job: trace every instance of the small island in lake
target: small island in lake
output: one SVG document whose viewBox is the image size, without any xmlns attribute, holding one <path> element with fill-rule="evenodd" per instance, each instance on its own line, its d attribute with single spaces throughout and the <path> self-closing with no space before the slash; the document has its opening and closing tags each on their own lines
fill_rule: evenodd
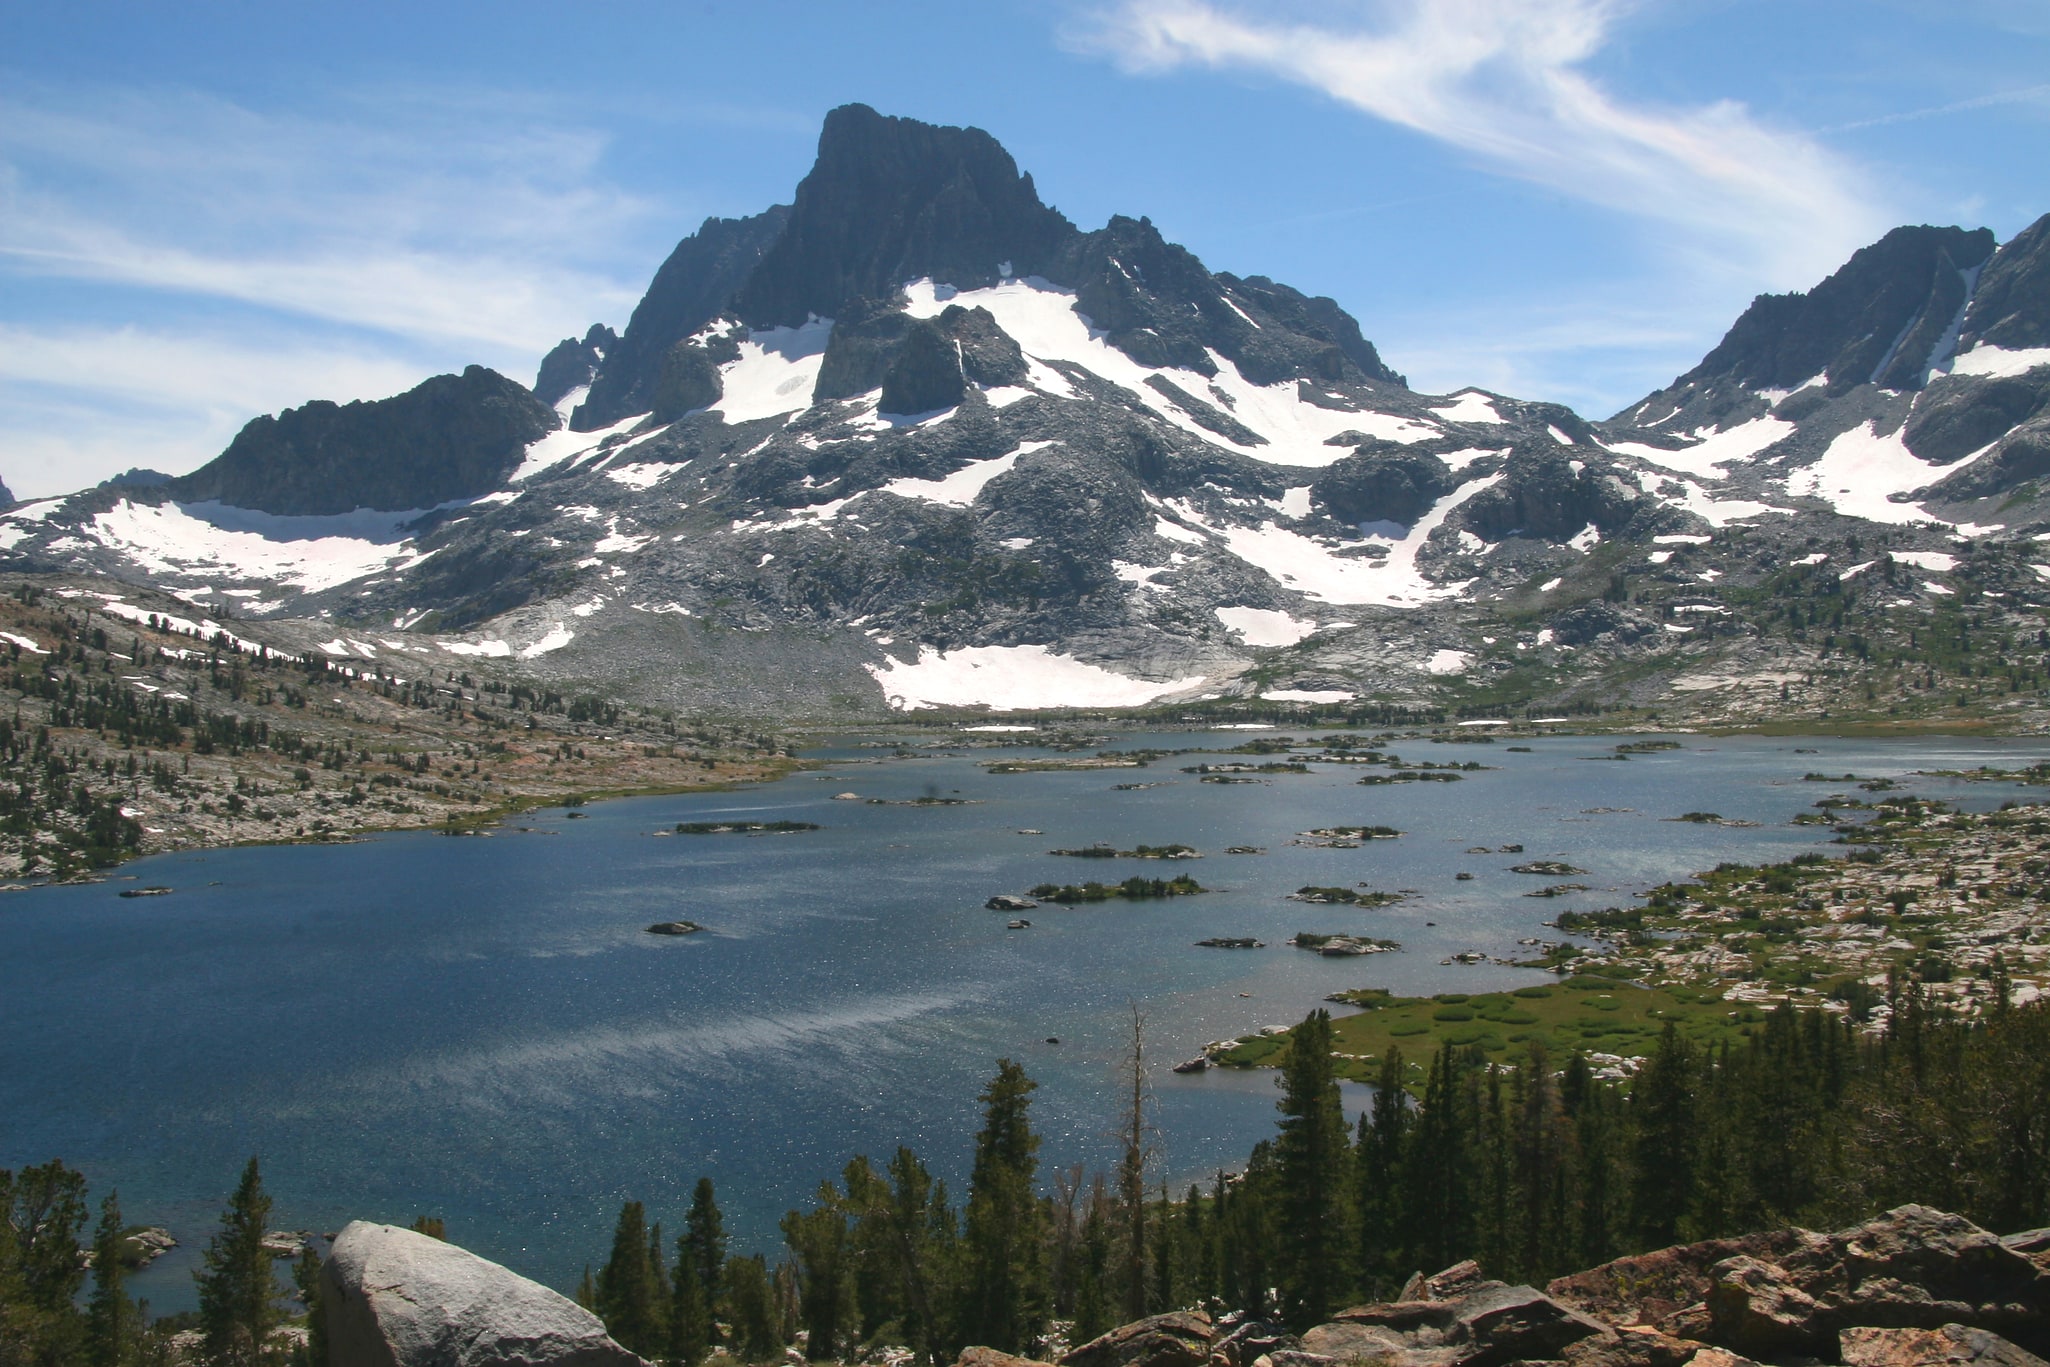
<svg viewBox="0 0 2050 1367">
<path fill-rule="evenodd" d="M 1295 893 L 1289 895 L 1288 899 L 1313 904 L 1344 904 L 1370 908 L 1391 905 L 1402 900 L 1402 894 L 1331 886 L 1311 886 L 1300 887 Z"/>
<path fill-rule="evenodd" d="M 1030 896 L 1041 901 L 1068 905 L 1106 901 L 1114 899 L 1143 900 L 1204 893 L 1208 891 L 1185 874 L 1168 880 L 1135 876 L 1116 884 L 1105 884 L 1092 881 L 1078 885 L 1042 884 L 1031 889 Z"/>
<path fill-rule="evenodd" d="M 1049 855 L 1085 858 L 1171 859 L 1194 859 L 1203 857 L 1199 851 L 1185 844 L 1174 843 L 1162 846 L 1139 844 L 1132 850 L 1119 850 L 1108 844 L 1097 844 L 1085 847 L 1049 850 Z"/>
<path fill-rule="evenodd" d="M 786 834 L 822 829 L 817 823 L 783 820 L 765 822 L 747 821 L 717 822 L 713 821 L 679 822 L 674 828 L 675 833 L 681 835 L 702 835 L 740 833 L 749 834 Z"/>
<path fill-rule="evenodd" d="M 659 922 L 646 927 L 646 933 L 667 936 L 683 936 L 703 931 L 703 927 L 697 923 L 686 920 L 675 920 L 664 922 Z"/>
<path fill-rule="evenodd" d="M 1347 957 L 1400 951 L 1402 947 L 1398 941 L 1339 933 L 1298 932 L 1291 941 L 1296 947 L 1314 950 L 1327 957 Z"/>
</svg>

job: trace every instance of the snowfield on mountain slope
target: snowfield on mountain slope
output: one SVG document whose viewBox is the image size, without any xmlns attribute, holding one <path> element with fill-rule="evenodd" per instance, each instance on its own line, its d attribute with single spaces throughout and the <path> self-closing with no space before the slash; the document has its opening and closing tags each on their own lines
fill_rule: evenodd
<svg viewBox="0 0 2050 1367">
<path fill-rule="evenodd" d="M 123 554 L 150 574 L 268 581 L 307 592 L 318 592 L 382 571 L 406 568 L 422 560 L 399 530 L 422 512 L 352 514 L 339 517 L 279 517 L 209 504 L 147 506 L 124 499 L 94 518 L 83 531 L 100 543 Z"/>
<path fill-rule="evenodd" d="M 1205 682 L 1203 674 L 1159 682 L 1134 678 L 1058 653 L 1044 645 L 967 647 L 945 652 L 921 645 L 916 663 L 890 659 L 881 665 L 865 665 L 894 710 L 910 711 L 933 707 L 983 705 L 998 711 L 1069 707 L 1137 707 L 1162 697 L 1194 688 Z"/>
<path fill-rule="evenodd" d="M 1889 501 L 1889 495 L 1920 489 L 1956 467 L 1936 467 L 1917 458 L 1906 447 L 1900 430 L 1880 437 L 1870 421 L 1837 436 L 1816 463 L 1792 474 L 1788 481 L 1789 494 L 1821 498 L 1842 514 L 1884 523 L 1902 524 L 1937 520 L 1920 504 Z"/>
<path fill-rule="evenodd" d="M 1430 536 L 1460 504 L 1502 480 L 1500 472 L 1462 485 L 1399 537 L 1377 535 L 1366 539 L 1389 547 L 1386 556 L 1375 558 L 1345 556 L 1317 540 L 1267 522 L 1253 528 L 1209 521 L 1186 500 L 1167 500 L 1164 505 L 1185 522 L 1214 534 L 1235 557 L 1271 575 L 1283 587 L 1332 604 L 1408 607 L 1458 596 L 1465 584 L 1436 584 L 1424 577 L 1416 565 L 1417 556 Z"/>
<path fill-rule="evenodd" d="M 1236 631 L 1247 645 L 1257 647 L 1283 647 L 1296 644 L 1313 634 L 1320 628 L 1315 621 L 1298 619 L 1283 611 L 1240 606 L 1214 608 L 1214 616 L 1227 628 Z"/>
<path fill-rule="evenodd" d="M 1219 372 L 1213 379 L 1188 370 L 1145 368 L 1102 339 L 1075 308 L 1072 292 L 1034 277 L 961 293 L 925 278 L 905 286 L 912 317 L 935 317 L 950 304 L 987 309 L 1030 359 L 1068 361 L 1128 390 L 1155 413 L 1205 441 L 1267 463 L 1321 468 L 1351 453 L 1348 447 L 1326 445 L 1330 438 L 1351 431 L 1407 444 L 1443 435 L 1436 426 L 1385 413 L 1331 409 L 1304 402 L 1294 381 L 1263 387 L 1248 382 L 1231 362 L 1212 351 Z M 1241 446 L 1206 428 L 1145 382 L 1156 375 L 1219 409 L 1266 440 L 1266 445 Z"/>
<path fill-rule="evenodd" d="M 799 327 L 784 327 L 751 333 L 740 343 L 741 359 L 719 366 L 723 395 L 709 407 L 731 425 L 808 409 L 832 328 L 831 320 L 814 319 Z"/>
<path fill-rule="evenodd" d="M 1697 429 L 1690 435 L 1698 439 L 1695 444 L 1677 452 L 1645 443 L 1624 441 L 1605 443 L 1607 450 L 1637 458 L 1698 479 L 1721 480 L 1728 477 L 1723 465 L 1755 456 L 1795 432 L 1795 424 L 1768 415 L 1720 432 Z"/>
</svg>

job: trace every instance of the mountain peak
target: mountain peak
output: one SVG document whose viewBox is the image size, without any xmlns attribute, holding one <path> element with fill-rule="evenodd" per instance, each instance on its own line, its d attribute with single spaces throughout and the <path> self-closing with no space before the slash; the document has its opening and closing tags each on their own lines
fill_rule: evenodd
<svg viewBox="0 0 2050 1367">
<path fill-rule="evenodd" d="M 1031 179 L 992 136 L 979 128 L 942 126 L 879 113 L 865 105 L 850 104 L 831 111 L 824 122 L 814 166 L 797 189 L 786 228 L 734 300 L 738 314 L 754 326 L 799 325 L 810 315 L 831 316 L 850 298 L 892 298 L 904 281 L 928 276 L 965 290 L 996 283 L 1006 265 L 1018 276 L 1037 272 L 1077 231 L 1064 217 L 1041 202 Z"/>
<path fill-rule="evenodd" d="M 1995 253 L 1996 240 L 1991 230 L 1919 225 L 1898 227 L 1854 253 L 1844 265 L 1807 292 L 1759 295 L 1699 365 L 1618 417 L 1640 421 L 1674 409 L 1692 421 L 1714 421 L 1755 403 L 1760 392 L 1794 390 L 1819 380 L 1832 397 L 1868 383 L 1892 390 L 1919 390 L 1947 357 L 1978 272 Z"/>
</svg>

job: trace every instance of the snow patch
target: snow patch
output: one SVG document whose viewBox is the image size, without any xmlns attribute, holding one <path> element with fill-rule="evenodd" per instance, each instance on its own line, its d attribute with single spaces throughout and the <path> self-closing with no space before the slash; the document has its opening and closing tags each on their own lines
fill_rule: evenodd
<svg viewBox="0 0 2050 1367">
<path fill-rule="evenodd" d="M 921 645 L 916 663 L 890 659 L 883 664 L 864 666 L 881 687 L 891 708 L 905 712 L 931 707 L 984 705 L 999 711 L 1061 707 L 1118 707 L 1142 705 L 1160 697 L 1192 688 L 1206 681 L 1202 674 L 1158 682 L 1129 677 L 1053 651 L 1046 645 L 967 647 L 945 652 Z"/>
<path fill-rule="evenodd" d="M 1889 495 L 1923 487 L 1939 476 L 1939 468 L 1924 462 L 1908 451 L 1899 429 L 1887 436 L 1879 436 L 1870 421 L 1837 436 L 1817 462 L 1788 476 L 1788 493 L 1821 499 L 1841 514 L 1883 523 L 1902 524 L 1936 520 L 1922 505 L 1891 502 Z"/>
<path fill-rule="evenodd" d="M 1416 557 L 1429 537 L 1460 504 L 1504 478 L 1499 473 L 1465 484 L 1398 537 L 1373 537 L 1389 543 L 1389 553 L 1377 560 L 1340 556 L 1332 547 L 1269 522 L 1253 528 L 1209 523 L 1186 501 L 1167 504 L 1187 522 L 1202 526 L 1224 541 L 1232 554 L 1271 575 L 1281 584 L 1307 596 L 1336 604 L 1410 606 L 1455 596 L 1463 585 L 1437 585 L 1426 579 L 1416 567 Z"/>
<path fill-rule="evenodd" d="M 1430 410 L 1448 421 L 1467 423 L 1483 423 L 1500 424 L 1506 421 L 1494 407 L 1488 396 L 1476 390 L 1466 390 L 1457 395 L 1455 401 L 1447 405 L 1435 406 Z"/>
<path fill-rule="evenodd" d="M 570 431 L 566 424 L 528 445 L 521 463 L 509 478 L 510 483 L 521 483 L 576 457 L 584 456 L 595 450 L 604 441 L 637 425 L 647 417 L 646 413 L 637 413 L 601 429 L 585 432 Z"/>
<path fill-rule="evenodd" d="M 1423 666 L 1427 672 L 1434 675 L 1452 675 L 1465 673 L 1472 662 L 1472 655 L 1468 652 L 1448 648 L 1436 650 Z"/>
<path fill-rule="evenodd" d="M 606 477 L 628 488 L 638 491 L 645 491 L 675 470 L 676 466 L 658 463 L 635 463 L 610 468 L 605 471 Z"/>
<path fill-rule="evenodd" d="M 518 652 L 520 658 L 530 660 L 567 646 L 574 638 L 574 634 L 562 622 L 556 622 L 548 634 Z"/>
<path fill-rule="evenodd" d="M 1274 689 L 1263 691 L 1259 696 L 1266 700 L 1300 702 L 1320 704 L 1333 704 L 1352 700 L 1358 695 L 1348 690 L 1323 690 Z"/>
<path fill-rule="evenodd" d="M 751 332 L 739 345 L 740 359 L 721 365 L 722 395 L 707 411 L 718 412 L 729 425 L 780 415 L 808 408 L 832 327 L 832 320 L 813 317 L 802 326 Z"/>
<path fill-rule="evenodd" d="M 1293 645 L 1313 634 L 1319 628 L 1315 622 L 1296 618 L 1284 611 L 1237 606 L 1216 608 L 1213 613 L 1227 629 L 1237 632 L 1246 645 L 1257 647 L 1283 647 Z"/>
<path fill-rule="evenodd" d="M 1613 452 L 1634 457 L 1670 470 L 1702 479 L 1721 480 L 1728 476 L 1721 467 L 1731 462 L 1751 458 L 1792 434 L 1796 429 L 1793 423 L 1767 415 L 1723 431 L 1695 430 L 1691 435 L 1699 439 L 1692 445 L 1676 452 L 1639 442 L 1618 442 L 1605 444 Z"/>
<path fill-rule="evenodd" d="M 1233 363 L 1212 350 L 1215 377 L 1180 369 L 1157 369 L 1140 365 L 1108 343 L 1075 307 L 1074 292 L 1037 277 L 1004 280 L 995 286 L 961 293 L 923 278 L 905 285 L 910 316 L 935 317 L 949 304 L 987 308 L 1026 355 L 1033 385 L 1047 392 L 1071 398 L 1074 391 L 1046 362 L 1057 361 L 1076 365 L 1127 390 L 1149 410 L 1209 444 L 1227 447 L 1251 458 L 1275 464 L 1323 467 L 1349 454 L 1346 448 L 1326 445 L 1331 438 L 1352 430 L 1398 442 L 1424 441 L 1440 435 L 1434 427 L 1390 414 L 1327 408 L 1305 402 L 1294 380 L 1263 387 L 1246 380 Z M 1211 431 L 1145 382 L 1156 374 L 1195 396 L 1222 394 L 1232 418 L 1265 440 L 1263 445 L 1239 445 Z"/>
<path fill-rule="evenodd" d="M 155 574 L 270 581 L 314 593 L 387 569 L 409 567 L 425 557 L 415 555 L 400 529 L 423 514 L 418 510 L 395 513 L 360 512 L 334 517 L 282 517 L 229 507 L 216 503 L 141 505 L 122 499 L 87 525 L 86 534 Z"/>
<path fill-rule="evenodd" d="M 509 643 L 496 639 L 477 642 L 439 642 L 440 648 L 448 653 L 464 656 L 475 656 L 491 658 L 501 658 L 510 656 L 513 652 Z"/>
<path fill-rule="evenodd" d="M 1929 551 L 1896 551 L 1891 554 L 1891 558 L 1898 563 L 1909 564 L 1928 571 L 1939 572 L 1948 572 L 1954 569 L 1957 563 L 1957 557 L 1946 553 Z"/>
<path fill-rule="evenodd" d="M 1950 367 L 1951 374 L 1996 377 L 2020 375 L 2038 366 L 2050 365 L 2050 348 L 2005 349 L 1981 343 L 1956 358 Z"/>
</svg>

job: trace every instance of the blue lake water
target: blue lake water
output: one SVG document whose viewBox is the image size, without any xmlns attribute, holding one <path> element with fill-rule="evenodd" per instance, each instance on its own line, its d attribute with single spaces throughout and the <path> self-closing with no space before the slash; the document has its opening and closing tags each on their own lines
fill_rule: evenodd
<svg viewBox="0 0 2050 1367">
<path fill-rule="evenodd" d="M 1649 885 L 1730 859 L 1769 860 L 1828 845 L 1829 831 L 1787 824 L 1836 786 L 1800 781 L 1807 770 L 1875 776 L 2050 759 L 2050 741 L 1686 739 L 1684 749 L 1600 763 L 1615 741 L 1582 736 L 1507 745 L 1398 744 L 1406 758 L 1498 765 L 1457 783 L 1361 787 L 1350 765 L 1255 785 L 1201 785 L 1172 758 L 1145 770 L 991 776 L 977 762 L 1035 751 L 963 752 L 896 761 L 850 744 L 817 752 L 835 767 L 744 791 L 624 801 L 511 819 L 485 840 L 402 833 L 344 846 L 252 848 L 155 857 L 119 871 L 174 895 L 122 900 L 126 880 L 0 897 L 0 1167 L 63 1158 L 121 1196 L 131 1219 L 169 1225 L 186 1245 L 137 1279 L 158 1312 L 188 1306 L 195 1255 L 247 1155 L 261 1153 L 279 1227 L 333 1229 L 348 1219 L 442 1215 L 456 1241 L 561 1287 L 604 1255 L 620 1201 L 638 1197 L 674 1229 L 698 1175 L 713 1177 L 739 1244 L 770 1248 L 776 1219 L 854 1155 L 911 1146 L 962 1195 L 979 1090 L 1004 1055 L 1036 1077 L 1043 1171 L 1113 1156 L 1130 1002 L 1145 1010 L 1163 1174 L 1178 1184 L 1241 1158 L 1275 1121 L 1271 1074 L 1168 1072 L 1206 1041 L 1297 1020 L 1332 990 L 1368 985 L 1414 994 L 1543 980 L 1530 970 L 1439 963 L 1460 950 L 1507 957 L 1562 909 L 1617 904 Z M 1162 902 L 1040 908 L 1015 932 L 983 900 L 1038 883 L 1189 871 L 1214 892 Z M 1174 865 L 1055 858 L 1049 848 L 1098 842 L 1196 845 L 1207 858 Z M 1351 931 L 1401 940 L 1405 953 L 1331 960 L 1284 945 L 1296 930 Z M 815 820 L 825 829 L 792 837 L 655 837 L 678 820 Z M 1285 901 L 1299 885 L 1360 883 L 1417 894 L 1381 911 Z M 1589 869 L 1587 894 L 1537 901 L 1511 863 L 1559 858 Z M 1391 824 L 1407 834 L 1346 851 L 1290 845 L 1294 833 L 1332 824 Z M 2008 786 L 1913 779 L 1912 791 L 1983 809 L 2018 794 Z M 1229 747 L 1243 735 L 1123 736 L 1119 745 Z M 831 800 L 843 790 L 891 800 L 960 795 L 974 805 L 914 807 Z M 1698 809 L 1762 824 L 1735 830 L 1661 820 Z M 1269 949 L 1221 952 L 1192 943 L 1213 935 L 1258 935 Z M 709 927 L 683 940 L 647 935 L 645 924 L 680 917 Z M 1226 845 L 1265 846 L 1266 856 L 1224 856 Z M 1522 856 L 1464 852 L 1515 842 Z"/>
</svg>

